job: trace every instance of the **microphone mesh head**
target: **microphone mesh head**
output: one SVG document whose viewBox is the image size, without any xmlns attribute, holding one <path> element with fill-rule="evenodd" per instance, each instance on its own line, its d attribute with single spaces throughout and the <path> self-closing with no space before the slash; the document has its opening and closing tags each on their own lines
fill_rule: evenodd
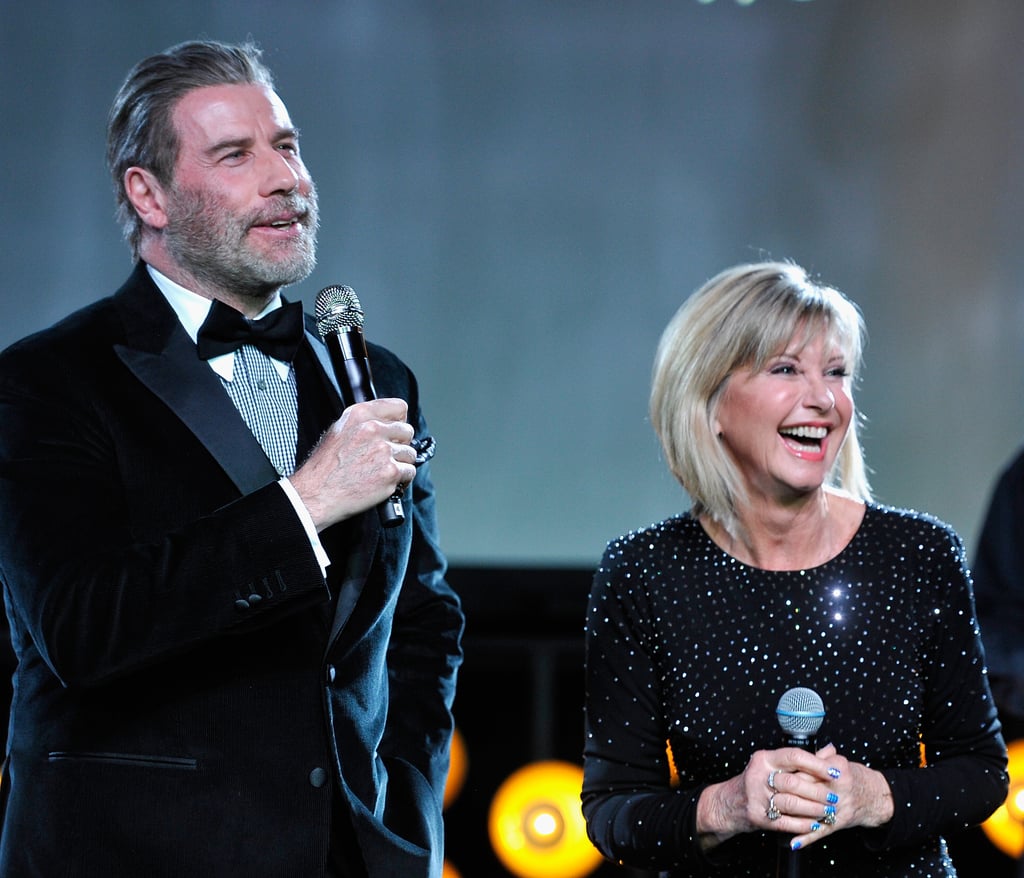
<svg viewBox="0 0 1024 878">
<path fill-rule="evenodd" d="M 811 737 L 817 733 L 825 716 L 825 710 L 821 697 L 813 690 L 797 686 L 785 692 L 780 698 L 776 712 L 779 725 L 785 734 L 795 737 Z"/>
<path fill-rule="evenodd" d="M 364 313 L 354 290 L 346 285 L 332 285 L 323 289 L 318 293 L 315 303 L 315 317 L 318 331 L 322 337 L 336 331 L 363 327 Z"/>
</svg>

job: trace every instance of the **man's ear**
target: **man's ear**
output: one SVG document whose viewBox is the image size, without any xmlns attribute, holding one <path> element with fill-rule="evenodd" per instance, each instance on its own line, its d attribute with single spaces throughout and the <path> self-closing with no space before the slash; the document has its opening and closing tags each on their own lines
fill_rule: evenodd
<svg viewBox="0 0 1024 878">
<path fill-rule="evenodd" d="M 133 166 L 126 170 L 124 176 L 124 184 L 126 195 L 144 224 L 155 229 L 162 229 L 167 225 L 166 204 L 166 192 L 151 171 Z"/>
</svg>

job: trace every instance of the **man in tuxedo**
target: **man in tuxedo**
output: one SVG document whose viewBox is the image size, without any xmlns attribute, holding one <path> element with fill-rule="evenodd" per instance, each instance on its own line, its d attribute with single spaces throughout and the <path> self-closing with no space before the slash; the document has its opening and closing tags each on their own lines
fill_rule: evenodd
<svg viewBox="0 0 1024 878">
<path fill-rule="evenodd" d="M 0 876 L 79 876 L 437 878 L 442 866 L 442 802 L 463 619 L 458 599 L 445 582 L 429 468 L 416 454 L 426 436 L 414 376 L 396 356 L 372 344 L 368 353 L 379 399 L 343 407 L 321 339 L 280 289 L 306 277 L 314 266 L 318 200 L 291 121 L 256 48 L 199 40 L 140 61 L 123 84 L 109 116 L 108 159 L 136 269 L 118 291 L 0 354 L 0 571 L 17 664 L 3 780 Z M 383 528 L 376 508 L 397 490 L 404 491 L 405 521 Z"/>
</svg>

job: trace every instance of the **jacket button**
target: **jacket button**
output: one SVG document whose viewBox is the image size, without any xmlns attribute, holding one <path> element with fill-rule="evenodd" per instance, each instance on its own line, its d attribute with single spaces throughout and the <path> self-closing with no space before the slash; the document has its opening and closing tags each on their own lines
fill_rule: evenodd
<svg viewBox="0 0 1024 878">
<path fill-rule="evenodd" d="M 245 610 L 250 608 L 250 605 L 248 601 L 240 598 L 234 602 L 235 606 L 240 610 Z"/>
<path fill-rule="evenodd" d="M 326 667 L 326 679 L 328 683 L 334 683 L 336 676 L 336 670 L 335 665 L 331 664 Z"/>
<path fill-rule="evenodd" d="M 327 780 L 327 774 L 326 770 L 320 767 L 316 767 L 310 772 L 309 779 L 310 784 L 315 788 L 320 788 L 324 786 Z"/>
<path fill-rule="evenodd" d="M 262 600 L 262 596 L 256 593 L 248 595 L 248 600 L 249 604 L 253 605 L 257 604 Z"/>
</svg>

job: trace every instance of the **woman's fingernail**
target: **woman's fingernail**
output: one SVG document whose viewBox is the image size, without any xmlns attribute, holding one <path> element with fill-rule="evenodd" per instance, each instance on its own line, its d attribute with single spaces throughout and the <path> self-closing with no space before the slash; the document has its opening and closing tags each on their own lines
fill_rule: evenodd
<svg viewBox="0 0 1024 878">
<path fill-rule="evenodd" d="M 810 830 L 811 832 L 815 832 L 821 829 L 821 824 L 817 822 L 815 822 L 811 824 Z"/>
<path fill-rule="evenodd" d="M 799 850 L 801 847 L 801 842 L 797 840 L 793 840 L 791 843 L 791 850 Z"/>
<path fill-rule="evenodd" d="M 839 796 L 833 792 L 829 792 L 826 797 L 828 803 L 833 805 L 839 802 Z"/>
<path fill-rule="evenodd" d="M 838 769 L 833 767 L 829 767 L 827 771 L 828 775 L 833 779 L 838 779 L 842 772 Z"/>
</svg>

